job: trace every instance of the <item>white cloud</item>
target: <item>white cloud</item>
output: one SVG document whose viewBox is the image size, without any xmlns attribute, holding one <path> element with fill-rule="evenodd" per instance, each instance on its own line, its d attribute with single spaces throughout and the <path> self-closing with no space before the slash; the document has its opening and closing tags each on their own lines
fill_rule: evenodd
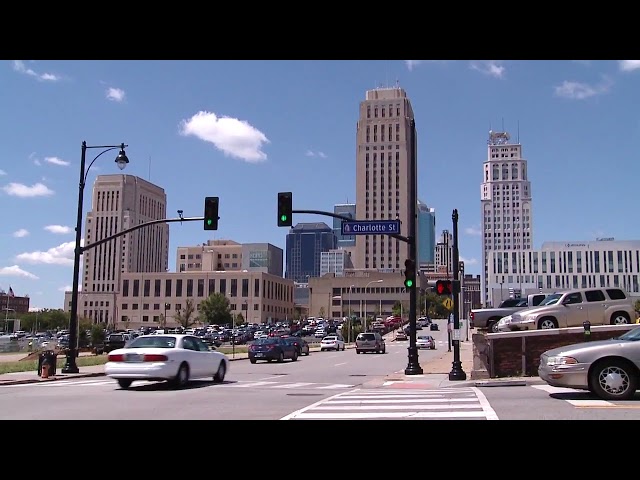
<svg viewBox="0 0 640 480">
<path fill-rule="evenodd" d="M 633 71 L 639 69 L 640 69 L 640 60 L 620 60 L 619 63 L 619 67 L 621 71 Z"/>
<path fill-rule="evenodd" d="M 473 226 L 472 227 L 468 227 L 464 229 L 464 233 L 468 235 L 477 236 L 481 235 L 482 232 L 479 227 Z"/>
<path fill-rule="evenodd" d="M 12 235 L 16 238 L 22 238 L 28 236 L 29 234 L 28 230 L 22 228 L 14 232 L 13 233 Z"/>
<path fill-rule="evenodd" d="M 500 61 L 492 60 L 485 60 L 481 61 L 470 61 L 470 68 L 474 70 L 478 71 L 484 74 L 497 78 L 503 78 L 505 72 L 505 68 Z"/>
<path fill-rule="evenodd" d="M 61 159 L 57 157 L 46 157 L 45 156 L 44 161 L 51 164 L 61 166 L 69 166 L 70 162 Z"/>
<path fill-rule="evenodd" d="M 7 175 L 7 174 L 4 170 L 0 169 L 0 176 Z"/>
<path fill-rule="evenodd" d="M 70 285 L 66 285 L 64 286 L 59 288 L 58 291 L 63 292 L 72 291 L 72 286 Z"/>
<path fill-rule="evenodd" d="M 66 234 L 72 231 L 71 227 L 66 226 L 56 225 L 49 225 L 44 227 L 44 229 L 52 233 L 59 234 Z"/>
<path fill-rule="evenodd" d="M 73 256 L 75 245 L 75 241 L 62 243 L 61 245 L 51 248 L 46 251 L 38 251 L 22 253 L 16 256 L 16 260 L 26 262 L 32 264 L 40 264 L 61 265 L 68 266 L 73 265 Z"/>
<path fill-rule="evenodd" d="M 41 183 L 37 183 L 31 186 L 26 185 L 17 183 L 11 183 L 3 187 L 2 186 L 3 191 L 9 195 L 21 197 L 28 197 L 47 196 L 52 195 L 55 193 L 45 185 Z"/>
<path fill-rule="evenodd" d="M 554 87 L 555 96 L 572 99 L 582 100 L 609 92 L 613 84 L 613 82 L 606 76 L 601 83 L 592 85 L 585 83 L 570 81 L 565 81 L 560 85 Z"/>
<path fill-rule="evenodd" d="M 478 264 L 478 260 L 474 258 L 469 259 L 461 257 L 460 256 L 460 261 L 464 262 L 465 266 L 474 265 Z"/>
<path fill-rule="evenodd" d="M 36 158 L 36 159 L 33 160 L 33 163 L 37 166 L 41 166 L 42 164 L 40 160 Z"/>
<path fill-rule="evenodd" d="M 0 268 L 0 276 L 5 276 L 22 277 L 36 280 L 40 278 L 29 272 L 22 269 L 17 265 L 12 265 L 14 266 Z"/>
<path fill-rule="evenodd" d="M 125 91 L 119 88 L 115 88 L 111 87 L 107 89 L 106 94 L 106 98 L 111 101 L 120 102 L 124 101 L 125 97 Z"/>
<path fill-rule="evenodd" d="M 40 307 L 29 307 L 29 312 L 40 312 L 46 309 Z M 38 293 L 40 293 L 39 291 Z"/>
<path fill-rule="evenodd" d="M 327 155 L 323 152 L 315 152 L 310 150 L 306 150 L 308 151 L 304 154 L 309 157 L 314 157 L 327 158 Z"/>
<path fill-rule="evenodd" d="M 411 71 L 418 66 L 422 64 L 430 63 L 434 64 L 435 63 L 444 63 L 448 61 L 446 60 L 405 60 L 405 66 L 406 64 L 408 70 Z"/>
<path fill-rule="evenodd" d="M 61 77 L 57 75 L 49 73 L 43 73 L 41 74 L 27 67 L 24 61 L 20 60 L 13 60 L 13 69 L 17 72 L 36 78 L 41 81 L 48 81 L 53 82 L 61 80 Z"/>
<path fill-rule="evenodd" d="M 262 149 L 264 145 L 270 143 L 266 135 L 245 121 L 225 116 L 219 117 L 214 113 L 205 111 L 200 111 L 187 120 L 183 120 L 180 124 L 180 134 L 186 136 L 192 136 L 213 144 L 226 155 L 244 160 L 250 163 L 258 163 L 266 160 L 267 156 Z"/>
</svg>

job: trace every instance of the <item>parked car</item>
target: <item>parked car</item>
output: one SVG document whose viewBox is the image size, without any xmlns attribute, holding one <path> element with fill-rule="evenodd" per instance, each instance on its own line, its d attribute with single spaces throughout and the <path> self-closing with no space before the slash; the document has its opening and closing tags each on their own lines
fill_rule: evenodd
<svg viewBox="0 0 640 480">
<path fill-rule="evenodd" d="M 129 338 L 128 335 L 121 333 L 117 333 L 115 334 L 111 334 L 106 337 L 104 341 L 103 352 L 108 353 L 117 349 L 124 348 Z"/>
<path fill-rule="evenodd" d="M 577 343 L 545 351 L 541 356 L 538 371 L 539 377 L 551 386 L 588 390 L 604 400 L 629 400 L 633 398 L 640 384 L 640 327 L 636 327 L 616 338 L 606 340 Z"/>
<path fill-rule="evenodd" d="M 222 383 L 229 368 L 229 360 L 225 355 L 212 349 L 198 337 L 189 335 L 143 335 L 134 339 L 124 348 L 111 351 L 108 356 L 108 361 L 105 365 L 105 374 L 110 377 L 116 379 L 121 388 L 126 389 L 130 387 L 133 381 L 139 380 L 156 381 L 169 381 L 177 388 L 184 387 L 191 378 L 213 378 L 214 382 Z"/>
<path fill-rule="evenodd" d="M 500 320 L 498 324 L 498 331 L 513 330 L 529 330 L 574 327 L 581 326 L 586 319 L 593 325 L 610 325 L 631 324 L 635 319 L 635 312 L 633 300 L 621 288 L 581 288 L 573 289 L 548 295 L 538 307 L 513 313 Z"/>
<path fill-rule="evenodd" d="M 471 326 L 475 328 L 487 330 L 494 333 L 498 331 L 498 323 L 500 319 L 506 316 L 511 315 L 519 310 L 523 310 L 535 307 L 541 304 L 545 300 L 546 294 L 531 294 L 526 297 L 520 298 L 507 299 L 502 302 L 498 308 L 491 308 L 475 309 L 471 310 L 470 315 Z"/>
<path fill-rule="evenodd" d="M 404 341 L 408 339 L 407 333 L 403 330 L 398 330 L 397 332 L 396 330 L 395 337 L 396 341 Z"/>
<path fill-rule="evenodd" d="M 426 349 L 430 349 L 435 350 L 436 348 L 436 342 L 435 340 L 432 336 L 428 335 L 430 336 L 421 336 L 417 337 L 416 342 L 416 347 L 419 349 L 423 348 Z"/>
<path fill-rule="evenodd" d="M 345 343 L 343 337 L 339 334 L 333 334 L 331 335 L 325 336 L 322 340 L 320 345 L 321 351 L 330 350 L 340 351 L 339 350 L 345 351 Z"/>
<path fill-rule="evenodd" d="M 303 356 L 301 355 L 309 356 L 310 350 L 308 343 L 303 339 L 292 335 L 288 337 L 284 337 L 285 341 L 292 343 L 296 347 L 298 352 L 298 356 Z"/>
<path fill-rule="evenodd" d="M 376 332 L 364 332 L 359 334 L 356 338 L 356 353 L 358 354 L 372 351 L 378 353 L 386 354 L 386 346 L 384 338 L 380 334 Z"/>
<path fill-rule="evenodd" d="M 430 323 L 429 327 L 430 331 L 439 331 L 439 327 L 437 323 Z"/>
<path fill-rule="evenodd" d="M 253 365 L 259 360 L 263 360 L 270 362 L 274 360 L 282 362 L 286 359 L 290 359 L 295 362 L 298 358 L 298 347 L 284 338 L 279 337 L 273 337 L 261 338 L 253 341 L 248 350 L 248 358 Z"/>
</svg>

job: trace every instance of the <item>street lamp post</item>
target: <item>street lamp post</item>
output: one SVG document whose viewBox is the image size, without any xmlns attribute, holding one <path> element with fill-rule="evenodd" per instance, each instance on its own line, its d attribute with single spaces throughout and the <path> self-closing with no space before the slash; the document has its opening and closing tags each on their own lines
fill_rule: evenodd
<svg viewBox="0 0 640 480">
<path fill-rule="evenodd" d="M 364 303 L 364 327 L 363 331 L 367 332 L 367 311 L 366 313 L 367 307 L 367 298 L 365 298 Z M 382 283 L 383 281 L 381 278 L 380 280 L 376 280 L 368 282 L 365 287 L 365 290 L 364 294 L 367 295 L 368 288 L 371 284 L 376 283 Z"/>
<path fill-rule="evenodd" d="M 78 352 L 78 305 L 80 266 L 80 257 L 82 253 L 81 240 L 84 189 L 88 172 L 95 161 L 103 154 L 116 149 L 121 149 L 115 161 L 121 171 L 123 170 L 129 162 L 124 149 L 128 146 L 123 143 L 116 146 L 109 145 L 103 146 L 88 146 L 84 140 L 81 147 L 81 155 L 78 198 L 76 230 L 72 292 L 70 319 L 69 346 L 66 357 L 66 362 L 61 373 L 79 373 L 76 360 Z M 93 159 L 85 171 L 86 153 L 86 149 L 105 149 Z"/>
<path fill-rule="evenodd" d="M 356 285 L 352 285 L 349 287 L 348 304 L 349 302 L 348 309 L 348 343 L 351 343 L 352 333 L 352 324 L 351 303 L 351 292 L 353 288 Z"/>
<path fill-rule="evenodd" d="M 164 305 L 164 321 L 162 326 L 163 330 L 166 326 L 167 322 L 167 312 L 170 307 L 170 304 L 165 302 Z"/>
<path fill-rule="evenodd" d="M 236 317 L 235 312 L 232 312 L 232 330 L 231 334 L 232 350 L 232 358 L 235 358 L 235 325 Z M 232 295 L 230 291 L 229 296 L 229 298 L 232 298 Z"/>
</svg>

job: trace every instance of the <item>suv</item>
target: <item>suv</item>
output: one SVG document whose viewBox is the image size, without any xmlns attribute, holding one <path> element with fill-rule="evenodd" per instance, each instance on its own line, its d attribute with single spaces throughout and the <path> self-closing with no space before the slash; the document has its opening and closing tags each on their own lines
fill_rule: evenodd
<svg viewBox="0 0 640 480">
<path fill-rule="evenodd" d="M 634 304 L 630 297 L 620 288 L 580 288 L 548 295 L 542 303 L 537 307 L 516 312 L 499 321 L 499 331 L 511 331 L 535 329 L 545 329 L 575 327 L 583 326 L 583 322 L 588 320 L 591 325 L 610 325 L 631 324 L 635 319 Z"/>
<path fill-rule="evenodd" d="M 377 353 L 386 353 L 386 347 L 384 338 L 377 332 L 367 332 L 365 333 L 360 333 L 356 338 L 356 353 L 358 354 L 363 353 L 369 351 L 374 351 Z"/>
</svg>

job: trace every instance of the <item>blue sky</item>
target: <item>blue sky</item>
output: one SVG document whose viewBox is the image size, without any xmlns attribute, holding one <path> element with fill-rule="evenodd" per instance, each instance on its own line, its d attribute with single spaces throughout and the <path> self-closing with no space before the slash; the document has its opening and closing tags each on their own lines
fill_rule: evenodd
<svg viewBox="0 0 640 480">
<path fill-rule="evenodd" d="M 0 288 L 31 297 L 31 307 L 61 308 L 64 288 L 70 289 L 81 141 L 93 145 L 126 143 L 130 163 L 124 172 L 150 180 L 166 190 L 170 217 L 180 208 L 186 216 L 202 216 L 204 196 L 220 196 L 220 223 L 218 232 L 205 232 L 200 222 L 170 225 L 170 270 L 175 269 L 175 248 L 226 237 L 241 242 L 269 242 L 284 248 L 287 229 L 276 227 L 277 191 L 293 191 L 295 209 L 332 210 L 334 204 L 355 200 L 355 136 L 359 105 L 368 89 L 398 84 L 406 90 L 414 108 L 419 144 L 419 197 L 437 211 L 436 230 L 451 229 L 451 212 L 457 207 L 460 217 L 460 251 L 468 273 L 480 274 L 480 186 L 489 128 L 508 130 L 515 140 L 518 130 L 532 183 L 534 247 L 551 240 L 588 240 L 603 236 L 629 240 L 640 238 L 639 226 L 630 216 L 636 210 L 640 144 L 640 61 L 402 61 L 6 61 L 1 64 L 0 129 L 0 196 L 5 213 L 0 232 Z M 91 186 L 97 174 L 118 173 L 112 154 L 105 154 L 90 170 L 84 208 L 90 205 Z M 305 221 L 332 221 L 326 217 L 294 215 L 294 223 Z"/>
</svg>

